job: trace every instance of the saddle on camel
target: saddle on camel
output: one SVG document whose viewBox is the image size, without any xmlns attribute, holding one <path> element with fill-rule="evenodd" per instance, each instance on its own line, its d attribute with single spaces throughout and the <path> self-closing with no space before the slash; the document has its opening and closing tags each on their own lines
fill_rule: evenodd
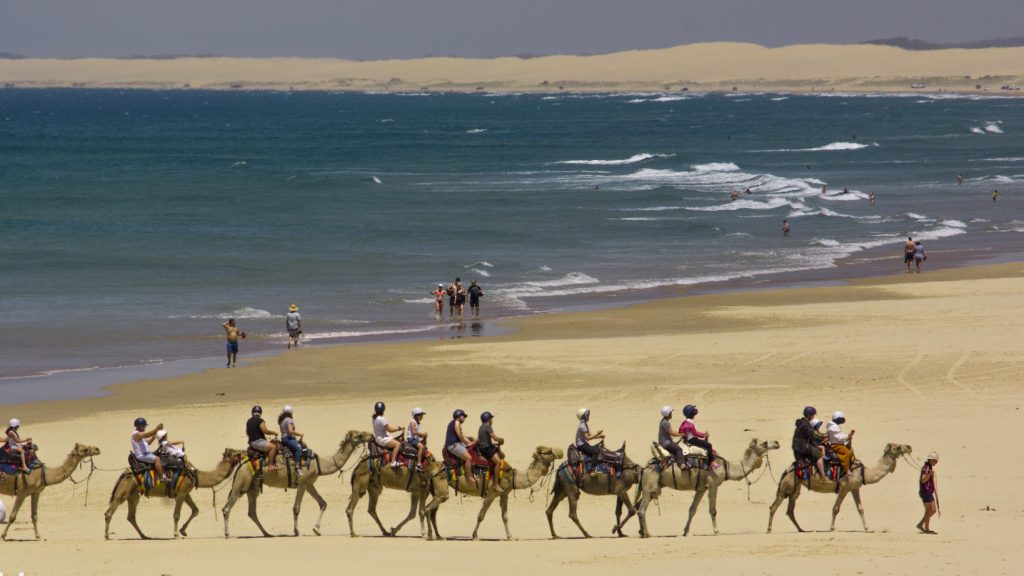
<svg viewBox="0 0 1024 576">
<path fill-rule="evenodd" d="M 682 470 L 710 470 L 719 466 L 713 459 L 709 459 L 706 450 L 700 447 L 680 443 L 683 454 L 683 463 L 677 467 Z M 675 457 L 664 448 L 656 442 L 652 442 L 651 449 L 653 457 L 649 464 L 653 465 L 658 472 L 669 469 L 677 463 Z"/>
<path fill-rule="evenodd" d="M 26 443 L 21 445 L 24 455 L 25 461 L 27 468 L 22 469 L 22 455 L 11 450 L 9 446 L 5 443 L 0 450 L 0 479 L 8 475 L 14 476 L 20 474 L 29 474 L 32 470 L 42 467 L 43 463 L 39 460 L 36 453 L 38 446 L 33 443 Z"/>
<path fill-rule="evenodd" d="M 299 474 L 296 473 L 295 454 L 284 444 L 275 439 L 268 440 L 268 444 L 272 444 L 276 447 L 275 454 L 275 463 L 276 469 L 284 469 L 287 473 L 287 483 L 289 487 L 297 487 Z M 262 485 L 263 470 L 272 470 L 269 466 L 268 453 L 248 446 L 245 457 L 240 464 L 248 467 Z M 314 462 L 319 466 L 319 457 L 300 439 L 299 444 L 301 451 L 301 460 L 307 468 Z"/>
<path fill-rule="evenodd" d="M 559 473 L 565 475 L 567 479 L 581 487 L 584 479 L 589 474 L 602 474 L 607 476 L 610 485 L 622 471 L 625 458 L 625 445 L 614 451 L 605 448 L 603 440 L 599 443 L 591 446 L 596 450 L 596 457 L 592 457 L 579 449 L 575 443 L 568 446 L 566 453 L 566 465 L 559 468 Z"/>
<path fill-rule="evenodd" d="M 148 498 L 154 491 L 161 490 L 169 497 L 176 495 L 186 478 L 197 484 L 198 480 L 195 470 L 186 466 L 181 458 L 168 457 L 158 453 L 154 454 L 161 459 L 163 475 L 159 474 L 154 463 L 149 463 L 139 460 L 135 453 L 131 452 L 128 457 L 129 469 L 122 474 L 132 476 L 140 494 Z"/>
<path fill-rule="evenodd" d="M 471 466 L 473 475 L 483 481 L 482 496 L 486 495 L 487 487 L 497 473 L 500 482 L 502 470 L 496 470 L 497 466 L 493 462 L 480 454 L 476 442 L 466 445 L 466 449 L 471 458 Z M 463 461 L 450 453 L 446 446 L 442 451 L 442 457 L 448 479 L 453 482 L 457 492 L 457 479 L 465 475 Z"/>
<path fill-rule="evenodd" d="M 396 459 L 392 459 L 392 451 L 380 446 L 376 439 L 372 439 L 366 442 L 367 453 L 366 464 L 372 476 L 385 467 L 391 466 L 393 462 L 397 462 L 397 466 L 423 472 L 422 466 L 417 464 L 418 446 L 403 440 L 398 437 L 393 437 L 395 441 L 400 442 L 400 447 Z M 423 462 L 433 461 L 433 455 L 426 449 L 424 440 L 424 447 Z"/>
</svg>

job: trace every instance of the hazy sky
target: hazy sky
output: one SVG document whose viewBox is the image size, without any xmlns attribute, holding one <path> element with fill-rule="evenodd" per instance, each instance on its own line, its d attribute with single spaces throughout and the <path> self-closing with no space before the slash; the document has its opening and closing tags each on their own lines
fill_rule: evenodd
<svg viewBox="0 0 1024 576">
<path fill-rule="evenodd" d="M 1024 0 L 401 0 L 0 0 L 0 51 L 32 56 L 118 56 L 171 54 L 210 54 L 244 56 L 316 56 L 366 59 L 434 55 L 486 56 L 567 53 L 583 54 L 669 46 L 700 41 L 749 41 L 771 46 L 809 42 L 853 42 L 893 36 L 909 36 L 936 42 L 956 42 L 1023 35 Z"/>
</svg>

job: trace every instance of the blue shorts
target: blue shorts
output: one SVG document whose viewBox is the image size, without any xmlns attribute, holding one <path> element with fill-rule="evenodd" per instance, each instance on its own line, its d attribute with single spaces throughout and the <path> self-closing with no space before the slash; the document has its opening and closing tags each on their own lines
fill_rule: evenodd
<svg viewBox="0 0 1024 576">
<path fill-rule="evenodd" d="M 237 354 L 239 349 L 238 346 L 238 341 L 234 342 L 227 342 L 226 347 L 227 353 Z"/>
<path fill-rule="evenodd" d="M 933 502 L 935 499 L 933 494 L 921 492 L 919 495 L 922 500 L 922 502 L 926 504 L 929 503 Z"/>
</svg>

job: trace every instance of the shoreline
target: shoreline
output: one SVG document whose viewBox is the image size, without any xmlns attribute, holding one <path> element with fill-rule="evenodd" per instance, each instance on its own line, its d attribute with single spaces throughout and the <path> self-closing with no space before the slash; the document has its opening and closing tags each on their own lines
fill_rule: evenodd
<svg viewBox="0 0 1024 576">
<path fill-rule="evenodd" d="M 475 320 L 469 317 L 460 323 L 446 322 L 429 331 L 370 336 L 326 342 L 315 346 L 304 345 L 300 351 L 330 354 L 353 348 L 378 348 L 385 351 L 390 347 L 435 345 L 439 342 L 455 343 L 467 339 L 476 341 L 519 340 L 534 322 L 550 327 L 564 317 L 580 314 L 628 314 L 628 308 L 654 304 L 670 305 L 691 299 L 743 297 L 752 293 L 768 294 L 793 290 L 814 290 L 868 285 L 903 284 L 916 277 L 925 282 L 953 279 L 949 276 L 959 270 L 967 277 L 992 278 L 990 270 L 995 270 L 998 278 L 1004 267 L 1024 264 L 1024 251 L 983 255 L 962 251 L 952 260 L 932 262 L 924 275 L 891 272 L 888 265 L 895 257 L 876 258 L 871 253 L 891 253 L 891 249 L 880 247 L 866 250 L 861 253 L 863 262 L 846 262 L 854 256 L 846 256 L 836 267 L 735 278 L 730 280 L 682 286 L 646 289 L 603 294 L 605 298 L 575 305 L 563 306 L 534 314 Z M 10 386 L 11 394 L 21 401 L 0 403 L 5 409 L 21 412 L 25 407 L 110 398 L 125 390 L 151 382 L 170 381 L 181 378 L 198 378 L 225 371 L 220 355 L 105 368 L 64 370 L 51 375 L 6 378 L 0 381 L 0 386 Z M 280 361 L 291 350 L 265 349 L 243 355 L 240 368 L 245 369 L 267 362 Z M 59 397 L 29 398 L 36 386 L 56 387 L 63 394 Z M 438 331 L 454 330 L 471 322 L 474 328 L 471 334 L 437 335 Z M 849 272 L 838 277 L 827 277 L 838 270 Z M 929 250 L 930 254 L 942 254 L 942 250 Z"/>
<path fill-rule="evenodd" d="M 750 43 L 716 42 L 586 56 L 551 55 L 532 58 L 476 58 L 432 57 L 398 60 L 360 61 L 326 58 L 243 58 L 227 57 L 155 59 L 86 58 L 78 59 L 31 58 L 0 61 L 0 87 L 42 87 L 249 90 L 428 92 L 584 92 L 771 92 L 808 93 L 821 92 L 906 93 L 923 94 L 956 93 L 1017 95 L 1000 87 L 1024 82 L 1024 48 L 943 49 L 930 51 L 910 51 L 889 46 L 809 44 L 768 48 Z"/>
</svg>

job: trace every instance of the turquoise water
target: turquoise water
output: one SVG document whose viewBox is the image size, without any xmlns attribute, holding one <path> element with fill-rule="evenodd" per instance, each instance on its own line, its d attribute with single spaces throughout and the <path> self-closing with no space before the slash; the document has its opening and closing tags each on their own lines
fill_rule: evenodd
<svg viewBox="0 0 1024 576">
<path fill-rule="evenodd" d="M 292 302 L 300 304 L 309 343 L 325 343 L 376 334 L 432 335 L 437 331 L 428 294 L 438 282 L 477 279 L 485 290 L 484 317 L 534 313 L 642 290 L 829 267 L 877 246 L 901 251 L 901 238 L 913 234 L 929 246 L 1019 246 L 1024 223 L 1024 100 L 980 97 L 735 95 L 393 95 L 162 91 L 0 90 L 0 304 L 5 312 L 0 338 L 0 377 L 221 355 L 221 321 L 234 316 L 249 335 L 242 352 L 284 346 L 283 315 Z M 784 217 L 793 225 L 789 239 L 779 233 Z"/>
</svg>

